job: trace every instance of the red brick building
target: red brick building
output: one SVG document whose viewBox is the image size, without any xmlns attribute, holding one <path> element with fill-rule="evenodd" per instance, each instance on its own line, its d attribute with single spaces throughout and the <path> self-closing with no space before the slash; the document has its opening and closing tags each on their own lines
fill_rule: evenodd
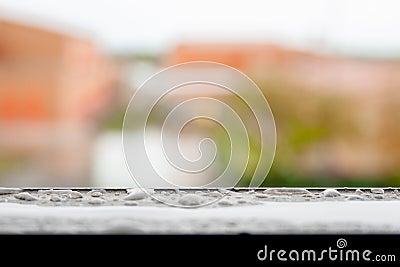
<svg viewBox="0 0 400 267">
<path fill-rule="evenodd" d="M 39 169 L 38 175 L 44 178 L 32 183 L 60 185 L 87 184 L 80 179 L 87 177 L 89 154 L 93 128 L 109 107 L 115 91 L 115 69 L 113 63 L 102 55 L 90 41 L 56 32 L 0 19 L 0 158 L 28 158 L 33 160 L 35 168 Z M 47 179 L 51 176 L 53 180 Z"/>
</svg>

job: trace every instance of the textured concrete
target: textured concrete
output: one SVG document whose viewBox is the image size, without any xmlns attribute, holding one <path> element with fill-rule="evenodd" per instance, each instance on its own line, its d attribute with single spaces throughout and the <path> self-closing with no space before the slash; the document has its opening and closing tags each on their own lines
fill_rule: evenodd
<svg viewBox="0 0 400 267">
<path fill-rule="evenodd" d="M 184 200 L 195 204 L 202 200 L 215 198 L 217 201 L 210 205 L 199 208 L 178 208 L 170 207 L 134 190 L 116 189 L 65 189 L 59 190 L 37 189 L 0 188 L 0 233 L 56 233 L 113 234 L 117 233 L 148 234 L 221 234 L 254 233 L 258 234 L 287 233 L 400 233 L 400 195 L 396 189 L 358 189 L 311 189 L 277 188 L 247 190 L 155 190 L 153 194 L 168 198 L 176 199 L 177 203 Z"/>
</svg>

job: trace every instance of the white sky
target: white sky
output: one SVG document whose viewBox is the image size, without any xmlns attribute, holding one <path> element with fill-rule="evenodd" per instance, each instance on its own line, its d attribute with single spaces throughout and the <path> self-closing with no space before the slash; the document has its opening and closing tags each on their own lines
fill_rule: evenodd
<svg viewBox="0 0 400 267">
<path fill-rule="evenodd" d="M 290 46 L 311 48 L 316 47 L 331 50 L 356 54 L 395 55 L 400 56 L 400 1 L 396 0 L 273 0 L 199 0 L 195 1 L 183 0 L 170 0 L 166 1 L 144 0 L 137 1 L 129 0 L 28 0 L 0 0 L 0 17 L 14 19 L 68 32 L 89 36 L 95 40 L 107 50 L 118 51 L 162 51 L 170 46 L 183 41 L 220 41 L 253 42 L 257 41 L 281 43 Z"/>
</svg>

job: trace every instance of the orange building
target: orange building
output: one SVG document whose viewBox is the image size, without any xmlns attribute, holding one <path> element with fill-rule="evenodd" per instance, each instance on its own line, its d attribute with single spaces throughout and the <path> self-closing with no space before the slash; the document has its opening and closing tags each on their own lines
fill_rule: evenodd
<svg viewBox="0 0 400 267">
<path fill-rule="evenodd" d="M 163 59 L 166 66 L 192 61 L 212 61 L 222 63 L 241 70 L 255 80 L 267 96 L 276 119 L 280 144 L 277 147 L 277 158 L 284 157 L 303 174 L 331 174 L 344 177 L 391 176 L 400 172 L 400 129 L 397 122 L 400 118 L 399 106 L 400 94 L 400 61 L 364 59 L 332 55 L 327 55 L 295 50 L 268 44 L 208 43 L 191 43 L 178 45 Z M 290 139 L 296 140 L 297 136 L 304 136 L 304 131 L 309 131 L 307 143 L 297 150 L 293 147 L 299 147 L 298 140 L 291 143 Z M 318 136 L 322 131 L 326 137 L 315 137 L 316 141 L 310 141 L 313 135 Z M 313 129 L 319 129 L 320 133 L 312 133 Z M 297 135 L 297 128 L 302 131 Z"/>
<path fill-rule="evenodd" d="M 98 120 L 107 112 L 115 92 L 115 69 L 113 63 L 102 55 L 90 41 L 52 31 L 8 21 L 0 20 L 0 160 L 9 157 L 23 158 L 27 155 L 34 160 L 36 168 L 43 180 L 32 182 L 41 185 L 62 185 L 87 184 L 80 179 L 87 179 L 89 151 L 93 128 Z M 52 176 L 52 180 L 47 179 Z"/>
</svg>

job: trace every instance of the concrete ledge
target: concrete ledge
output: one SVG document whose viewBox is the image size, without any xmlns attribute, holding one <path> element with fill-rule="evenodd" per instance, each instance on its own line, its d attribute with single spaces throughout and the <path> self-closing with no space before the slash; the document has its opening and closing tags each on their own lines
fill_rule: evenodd
<svg viewBox="0 0 400 267">
<path fill-rule="evenodd" d="M 42 191 L 38 189 L 9 189 L 8 193 L 3 187 L 0 206 L 0 233 L 5 234 L 15 233 L 76 234 L 237 234 L 241 233 L 260 234 L 308 234 L 320 233 L 334 234 L 347 233 L 351 234 L 366 233 L 400 233 L 400 198 L 396 189 L 365 189 L 361 190 L 351 189 L 343 189 L 322 191 L 322 189 L 308 189 L 309 193 L 305 194 L 287 189 L 232 190 L 220 201 L 205 207 L 192 209 L 172 208 L 148 198 L 144 198 L 136 201 L 124 200 L 128 194 L 124 189 L 70 189 Z M 178 197 L 189 192 L 171 190 L 172 194 L 163 189 L 156 193 Z M 210 197 L 216 192 L 207 190 L 192 192 L 205 197 Z M 34 199 L 28 200 L 31 195 Z M 337 191 L 339 195 L 332 194 Z"/>
</svg>

